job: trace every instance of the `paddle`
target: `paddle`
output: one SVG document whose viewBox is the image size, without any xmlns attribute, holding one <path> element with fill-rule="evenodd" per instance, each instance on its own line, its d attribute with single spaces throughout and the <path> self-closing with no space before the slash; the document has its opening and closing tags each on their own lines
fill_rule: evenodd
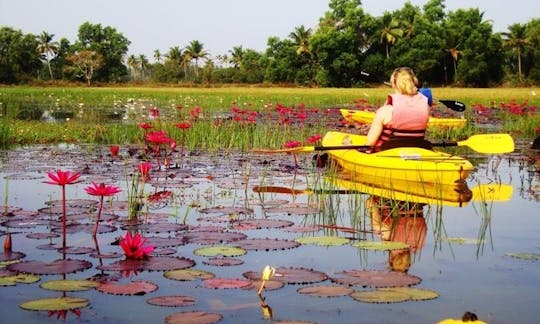
<svg viewBox="0 0 540 324">
<path fill-rule="evenodd" d="M 513 192 L 513 188 L 511 185 L 503 184 L 480 184 L 470 189 L 472 193 L 472 198 L 469 200 L 465 200 L 462 202 L 475 201 L 507 201 L 511 199 Z M 253 186 L 253 191 L 257 193 L 266 193 L 289 194 L 295 195 L 304 194 L 373 194 L 357 190 L 335 189 L 294 189 L 286 187 L 274 186 Z"/>
<path fill-rule="evenodd" d="M 494 154 L 509 153 L 514 151 L 514 142 L 510 134 L 481 134 L 473 135 L 465 140 L 454 142 L 431 143 L 433 147 L 467 146 L 477 152 L 487 154 Z M 280 149 L 253 149 L 252 151 L 256 153 L 297 153 L 319 151 L 357 149 L 368 149 L 372 146 L 362 145 L 343 145 L 339 146 L 308 146 Z"/>
<path fill-rule="evenodd" d="M 463 103 L 459 101 L 446 99 L 444 100 L 440 99 L 436 100 L 436 101 L 442 104 L 448 108 L 457 112 L 462 112 L 466 110 L 466 105 Z M 420 88 L 419 91 L 424 94 L 429 98 L 427 99 L 432 99 L 431 96 L 431 90 L 428 88 Z M 381 82 L 377 78 L 373 78 L 369 73 L 362 71 L 359 73 L 363 76 L 377 80 L 377 82 Z M 383 83 L 388 86 L 391 86 L 390 82 L 384 81 Z"/>
</svg>

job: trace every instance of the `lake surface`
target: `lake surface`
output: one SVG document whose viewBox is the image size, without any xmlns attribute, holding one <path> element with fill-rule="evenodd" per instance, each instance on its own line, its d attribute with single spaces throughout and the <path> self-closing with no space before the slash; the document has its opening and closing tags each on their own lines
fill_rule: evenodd
<svg viewBox="0 0 540 324">
<path fill-rule="evenodd" d="M 484 183 L 511 187 L 510 195 L 497 202 L 475 197 L 461 206 L 427 205 L 422 208 L 427 229 L 423 245 L 414 252 L 407 274 L 421 280 L 412 287 L 437 292 L 438 298 L 390 303 L 369 303 L 357 301 L 349 296 L 321 297 L 300 293 L 298 289 L 314 286 L 349 286 L 334 282 L 343 270 L 364 270 L 389 274 L 388 251 L 361 250 L 352 243 L 363 241 L 380 241 L 380 236 L 371 232 L 370 219 L 365 212 L 366 194 L 313 194 L 255 193 L 253 187 L 273 186 L 301 189 L 322 187 L 321 171 L 311 165 L 311 155 L 298 155 L 300 168 L 295 168 L 293 155 L 225 154 L 200 152 L 181 157 L 179 151 L 171 159 L 173 168 L 151 172 L 152 181 L 144 189 L 146 195 L 161 191 L 170 191 L 174 196 L 156 202 L 143 210 L 144 225 L 139 228 L 146 237 L 167 239 L 182 238 L 182 243 L 159 248 L 162 257 L 180 257 L 195 261 L 193 269 L 211 272 L 216 278 L 245 280 L 248 272 L 261 272 L 266 264 L 278 268 L 325 274 L 323 281 L 308 275 L 277 289 L 271 287 L 263 292 L 266 305 L 271 308 L 273 320 L 301 323 L 434 323 L 446 318 L 460 318 L 465 311 L 475 312 L 480 319 L 490 323 L 535 323 L 540 317 L 540 310 L 537 306 L 540 277 L 540 261 L 519 256 L 540 254 L 540 174 L 538 168 L 538 154 L 522 145 L 514 154 L 498 156 L 463 155 L 473 162 L 477 169 L 466 179 L 469 189 Z M 23 310 L 18 304 L 40 298 L 62 296 L 62 292 L 46 290 L 39 285 L 50 280 L 108 277 L 121 284 L 145 280 L 159 286 L 156 290 L 143 294 L 130 295 L 105 293 L 95 289 L 65 293 L 70 296 L 88 299 L 90 305 L 80 309 L 80 316 L 69 312 L 65 321 L 76 323 L 161 323 L 168 315 L 194 310 L 219 314 L 223 317 L 220 323 L 263 323 L 272 321 L 262 311 L 256 287 L 214 289 L 200 279 L 182 281 L 165 278 L 164 271 L 140 271 L 120 274 L 98 269 L 100 265 L 109 265 L 124 258 L 120 247 L 112 243 L 125 234 L 127 190 L 139 160 L 122 147 L 118 159 L 111 158 L 107 147 L 62 145 L 24 147 L 5 152 L 1 156 L 0 188 L 2 203 L 12 210 L 22 209 L 17 216 L 1 217 L 7 222 L 23 215 L 43 222 L 32 223 L 28 221 L 2 223 L 0 239 L 9 231 L 12 237 L 13 252 L 25 253 L 24 261 L 33 260 L 49 262 L 62 258 L 62 253 L 37 246 L 61 244 L 61 237 L 35 239 L 33 233 L 59 233 L 58 212 L 47 212 L 46 206 L 57 206 L 61 195 L 60 187 L 43 183 L 47 178 L 46 172 L 58 169 L 82 172 L 83 182 L 67 186 L 67 200 L 84 205 L 95 198 L 83 190 L 92 181 L 116 185 L 124 190 L 107 205 L 98 236 L 100 254 L 120 254 L 115 258 L 96 258 L 89 253 L 67 254 L 67 258 L 91 261 L 91 268 L 63 275 L 41 275 L 39 282 L 0 287 L 0 310 L 3 322 L 43 323 L 59 321 L 56 314 Z M 245 254 L 231 257 L 238 265 L 213 265 L 214 259 L 193 252 L 208 246 L 237 246 L 236 240 L 219 239 L 220 233 L 240 233 L 248 240 L 258 241 Z M 67 247 L 96 249 L 91 233 L 94 214 L 84 215 L 73 205 L 68 218 L 71 224 L 88 224 L 78 230 L 68 231 Z M 310 236 L 338 236 L 350 239 L 349 243 L 335 246 L 279 244 Z M 147 300 L 160 296 L 190 296 L 196 301 L 192 305 L 172 307 L 150 305 Z M 209 232 L 206 236 L 188 239 L 184 235 L 199 231 Z M 375 288 L 352 285 L 354 291 L 369 291 Z M 358 232 L 336 231 L 337 227 L 355 228 Z M 174 226 L 185 222 L 189 229 L 181 230 Z"/>
</svg>

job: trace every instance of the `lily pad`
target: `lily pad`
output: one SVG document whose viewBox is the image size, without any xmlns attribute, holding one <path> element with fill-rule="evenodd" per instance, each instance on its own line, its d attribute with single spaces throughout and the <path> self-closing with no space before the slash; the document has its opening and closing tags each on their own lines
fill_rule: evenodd
<svg viewBox="0 0 540 324">
<path fill-rule="evenodd" d="M 199 248 L 193 251 L 195 255 L 211 257 L 216 256 L 220 256 L 231 257 L 240 256 L 246 254 L 247 252 L 246 250 L 238 247 L 224 246 L 211 246 Z"/>
<path fill-rule="evenodd" d="M 235 229 L 253 229 L 274 228 L 283 228 L 294 225 L 294 222 L 286 220 L 276 219 L 249 219 L 247 220 L 240 220 L 233 223 Z"/>
<path fill-rule="evenodd" d="M 169 279 L 183 281 L 202 280 L 214 278 L 215 276 L 213 273 L 206 271 L 194 269 L 182 269 L 178 270 L 172 270 L 164 272 L 164 277 Z"/>
<path fill-rule="evenodd" d="M 157 306 L 174 307 L 179 307 L 188 306 L 192 305 L 196 303 L 196 298 L 188 296 L 157 296 L 159 297 L 154 297 L 147 300 L 148 304 Z"/>
<path fill-rule="evenodd" d="M 42 275 L 47 275 L 64 274 L 71 273 L 88 269 L 92 267 L 92 263 L 88 261 L 84 260 L 64 259 L 66 260 L 61 259 L 49 263 L 41 261 L 23 261 L 18 263 L 12 264 L 6 267 L 8 270 L 13 271 L 33 274 Z"/>
<path fill-rule="evenodd" d="M 244 263 L 244 261 L 240 259 L 227 257 L 214 257 L 203 261 L 202 263 L 206 265 L 217 266 L 233 266 L 240 265 Z"/>
<path fill-rule="evenodd" d="M 427 300 L 434 299 L 439 297 L 439 294 L 436 292 L 431 290 L 419 288 L 405 287 L 394 287 L 392 288 L 381 288 L 378 290 L 389 291 L 393 291 L 408 294 L 410 300 L 418 301 L 423 300 Z"/>
<path fill-rule="evenodd" d="M 525 260 L 536 261 L 540 260 L 540 254 L 530 253 L 507 253 L 507 255 L 511 257 Z"/>
<path fill-rule="evenodd" d="M 227 243 L 240 240 L 247 238 L 247 235 L 243 233 L 231 232 L 198 231 L 182 234 L 177 234 L 177 237 L 181 237 L 187 242 L 191 243 L 208 245 L 215 244 L 220 244 Z"/>
<path fill-rule="evenodd" d="M 95 288 L 101 284 L 95 281 L 87 280 L 51 280 L 41 284 L 40 287 L 44 289 L 56 291 L 83 291 Z"/>
<path fill-rule="evenodd" d="M 305 284 L 312 283 L 321 282 L 329 278 L 325 273 L 316 270 L 303 268 L 291 268 L 279 267 L 275 269 L 275 274 L 272 280 L 279 281 L 290 284 Z M 251 280 L 260 280 L 262 272 L 249 271 L 242 274 L 244 277 Z"/>
<path fill-rule="evenodd" d="M 403 242 L 385 241 L 360 241 L 352 244 L 353 247 L 355 247 L 368 250 L 397 250 L 410 248 L 411 247 L 407 244 Z"/>
<path fill-rule="evenodd" d="M 89 302 L 88 300 L 82 298 L 68 297 L 59 297 L 55 298 L 44 298 L 25 302 L 19 305 L 22 308 L 26 310 L 39 311 L 54 311 L 69 310 L 73 309 L 82 308 L 88 306 Z"/>
<path fill-rule="evenodd" d="M 378 288 L 393 287 L 402 287 L 415 285 L 421 282 L 421 278 L 411 275 L 399 272 L 390 271 L 368 270 L 346 270 L 336 273 L 336 276 L 329 278 L 334 282 L 341 284 L 351 285 L 366 287 Z"/>
<path fill-rule="evenodd" d="M 410 299 L 409 294 L 397 291 L 387 290 L 377 290 L 367 291 L 357 291 L 350 294 L 353 299 L 357 301 L 369 303 L 395 303 L 407 301 Z"/>
<path fill-rule="evenodd" d="M 18 275 L 6 276 L 0 277 L 0 286 L 13 286 L 17 284 L 17 283 L 21 283 L 28 284 L 36 282 L 40 280 L 40 277 L 36 275 L 30 274 L 16 274 Z"/>
<path fill-rule="evenodd" d="M 294 241 L 283 239 L 258 238 L 257 238 L 252 238 L 254 239 L 249 239 L 241 240 L 234 242 L 235 245 L 247 250 L 262 250 L 266 251 L 275 250 L 282 250 L 295 248 L 301 245 L 299 243 Z"/>
<path fill-rule="evenodd" d="M 203 281 L 203 285 L 205 288 L 216 289 L 240 289 L 252 285 L 250 280 L 230 278 L 210 278 L 212 279 L 207 279 Z"/>
<path fill-rule="evenodd" d="M 309 237 L 301 237 L 294 240 L 297 242 L 303 244 L 309 244 L 323 246 L 336 246 L 343 245 L 349 243 L 350 240 L 347 238 L 335 236 L 311 236 Z"/>
<path fill-rule="evenodd" d="M 334 285 L 322 286 L 314 286 L 302 287 L 296 290 L 298 293 L 303 294 L 319 297 L 336 297 L 348 295 L 354 292 L 354 289 L 350 287 Z"/>
<path fill-rule="evenodd" d="M 96 289 L 101 292 L 109 294 L 118 295 L 143 295 L 147 293 L 152 292 L 158 289 L 158 287 L 156 284 L 146 281 L 134 281 L 126 284 L 122 284 L 117 282 L 104 282 L 99 285 Z"/>
<path fill-rule="evenodd" d="M 447 237 L 442 239 L 445 240 L 443 241 L 453 244 L 465 245 L 470 244 L 478 244 L 482 241 L 474 238 L 458 237 Z"/>
<path fill-rule="evenodd" d="M 3 251 L 5 252 L 0 252 L 0 262 L 10 261 L 17 260 L 24 258 L 26 256 L 24 253 L 20 252 L 9 252 Z"/>
<path fill-rule="evenodd" d="M 120 260 L 109 265 L 98 266 L 97 269 L 105 271 L 145 271 L 143 270 L 152 271 L 164 271 L 189 268 L 194 266 L 195 262 L 190 259 L 182 257 L 158 256 L 153 256 L 146 260 L 138 260 L 130 259 Z"/>
<path fill-rule="evenodd" d="M 165 318 L 165 323 L 168 324 L 211 324 L 219 322 L 223 317 L 221 314 L 213 313 L 209 313 L 201 311 L 188 311 L 176 313 L 169 315 Z"/>
</svg>

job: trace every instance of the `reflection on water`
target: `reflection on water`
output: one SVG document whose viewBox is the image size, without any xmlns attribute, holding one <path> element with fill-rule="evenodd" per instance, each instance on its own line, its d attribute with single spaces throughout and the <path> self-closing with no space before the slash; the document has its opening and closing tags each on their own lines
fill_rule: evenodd
<svg viewBox="0 0 540 324">
<path fill-rule="evenodd" d="M 4 238 L 11 234 L 13 251 L 26 253 L 24 260 L 51 262 L 62 257 L 54 247 L 59 245 L 58 230 L 58 214 L 52 206 L 60 199 L 57 188 L 44 184 L 46 172 L 57 169 L 82 171 L 84 182 L 68 187 L 67 200 L 90 207 L 84 188 L 92 181 L 120 186 L 124 190 L 105 205 L 96 241 L 92 239 L 95 211 L 83 212 L 74 207 L 69 213 L 68 245 L 76 252 L 90 247 L 92 253 L 68 254 L 67 258 L 91 261 L 92 268 L 64 275 L 43 275 L 38 283 L 0 287 L 0 308 L 3 318 L 34 323 L 65 316 L 23 310 L 18 305 L 36 298 L 58 296 L 39 287 L 41 283 L 66 277 L 70 279 L 104 278 L 125 285 L 140 281 L 158 285 L 159 289 L 132 295 L 110 294 L 91 289 L 66 294 L 91 301 L 89 307 L 77 308 L 80 313 L 67 312 L 66 321 L 160 323 L 169 315 L 185 311 L 198 311 L 221 314 L 225 323 L 264 323 L 270 320 L 301 320 L 322 323 L 357 323 L 360 317 L 364 323 L 434 323 L 445 318 L 456 318 L 471 310 L 484 321 L 499 323 L 536 321 L 540 313 L 533 305 L 537 292 L 530 287 L 538 280 L 537 262 L 507 256 L 515 252 L 538 254 L 540 221 L 537 216 L 538 203 L 531 189 L 538 188 L 538 172 L 531 173 L 534 167 L 518 156 L 477 158 L 475 171 L 449 201 L 443 201 L 393 188 L 380 188 L 325 178 L 323 172 L 311 166 L 311 156 L 298 156 L 301 169 L 295 169 L 289 156 L 227 155 L 196 153 L 173 169 L 151 170 L 151 180 L 143 188 L 145 201 L 138 224 L 126 224 L 129 180 L 140 161 L 123 147 L 113 160 L 107 147 L 81 146 L 40 146 L 21 148 L 3 153 L 1 183 L 4 215 L 1 230 Z M 426 301 L 408 301 L 397 304 L 376 304 L 359 302 L 346 295 L 322 298 L 297 293 L 297 289 L 312 285 L 310 278 L 298 277 L 296 283 L 277 288 L 267 285 L 260 300 L 256 293 L 258 286 L 248 289 L 207 289 L 197 277 L 187 280 L 165 279 L 163 271 L 146 271 L 145 266 L 157 267 L 181 258 L 193 260 L 196 264 L 192 269 L 205 271 L 229 284 L 232 279 L 245 280 L 243 273 L 262 270 L 266 265 L 290 269 L 308 269 L 326 274 L 330 278 L 317 285 L 333 285 L 332 278 L 343 271 L 354 270 L 355 275 L 365 274 L 370 286 L 352 285 L 356 292 L 365 291 L 389 282 L 421 278 L 415 288 L 436 291 L 440 297 Z M 124 262 L 121 269 L 127 277 L 104 268 L 123 259 L 123 253 L 117 243 L 127 227 L 136 229 L 150 239 L 159 255 L 160 264 L 150 263 L 134 272 Z M 218 256 L 213 259 L 193 253 L 202 246 L 234 246 L 240 237 L 247 238 L 242 246 L 248 252 L 239 256 Z M 349 239 L 349 244 L 331 245 L 303 244 L 284 247 L 285 242 L 308 236 L 319 237 L 336 236 Z M 188 296 L 197 301 L 189 306 L 163 307 L 147 304 L 147 299 L 161 296 Z M 351 243 L 383 240 L 408 243 L 410 248 L 380 251 L 357 248 Z M 434 188 L 440 193 L 455 194 L 449 188 Z M 49 206 L 50 213 L 43 213 L 44 206 Z M 394 272 L 405 276 L 390 277 Z M 230 241 L 226 235 L 238 236 Z"/>
</svg>

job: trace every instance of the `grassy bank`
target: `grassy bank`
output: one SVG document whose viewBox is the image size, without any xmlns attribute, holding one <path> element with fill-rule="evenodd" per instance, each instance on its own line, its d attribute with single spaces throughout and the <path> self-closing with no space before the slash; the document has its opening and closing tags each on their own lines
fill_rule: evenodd
<svg viewBox="0 0 540 324">
<path fill-rule="evenodd" d="M 361 106 L 374 108 L 382 104 L 390 90 L 386 87 L 349 89 L 272 88 L 252 87 L 205 88 L 63 87 L 19 87 L 0 87 L 0 146 L 5 147 L 28 144 L 67 142 L 117 144 L 140 143 L 145 141 L 137 124 L 143 122 L 153 123 L 153 130 L 162 129 L 186 146 L 212 149 L 235 148 L 245 149 L 256 146 L 277 147 L 288 141 L 305 139 L 314 134 L 322 134 L 334 125 L 328 125 L 328 108 Z M 468 105 L 464 117 L 470 120 L 480 117 L 490 119 L 491 126 L 519 137 L 533 138 L 540 123 L 540 114 L 533 109 L 540 104 L 540 88 L 504 88 L 484 89 L 432 88 L 434 98 L 458 100 Z M 487 131 L 474 122 L 463 129 L 448 131 L 432 132 L 433 137 L 453 139 Z M 175 125 L 181 122 L 189 122 L 189 129 L 182 130 Z M 151 110 L 155 107 L 159 112 L 158 118 L 152 118 Z M 43 115 L 51 117 L 57 122 L 44 122 Z M 192 115 L 195 109 L 201 110 L 196 116 Z M 256 114 L 257 120 L 248 119 Z M 520 108 L 511 111 L 508 107 Z"/>
</svg>

